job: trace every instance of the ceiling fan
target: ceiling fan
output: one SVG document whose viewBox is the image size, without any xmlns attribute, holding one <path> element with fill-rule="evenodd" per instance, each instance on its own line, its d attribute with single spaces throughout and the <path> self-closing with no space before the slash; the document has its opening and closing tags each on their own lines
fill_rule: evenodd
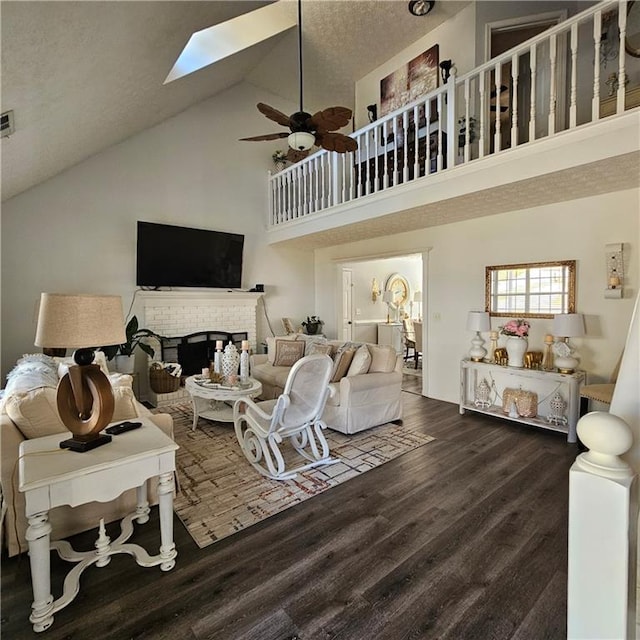
<svg viewBox="0 0 640 640">
<path fill-rule="evenodd" d="M 287 138 L 290 148 L 287 155 L 287 159 L 293 162 L 299 161 L 307 156 L 314 145 L 321 147 L 328 151 L 343 153 L 354 151 L 358 148 L 357 140 L 336 131 L 348 124 L 352 116 L 351 109 L 338 106 L 332 107 L 319 111 L 312 115 L 303 110 L 303 75 L 302 52 L 302 0 L 298 0 L 298 41 L 300 110 L 289 116 L 274 108 L 263 103 L 258 103 L 257 107 L 259 111 L 269 119 L 290 129 L 290 133 L 286 132 L 268 134 L 240 139 L 244 141 L 263 141 Z"/>
</svg>

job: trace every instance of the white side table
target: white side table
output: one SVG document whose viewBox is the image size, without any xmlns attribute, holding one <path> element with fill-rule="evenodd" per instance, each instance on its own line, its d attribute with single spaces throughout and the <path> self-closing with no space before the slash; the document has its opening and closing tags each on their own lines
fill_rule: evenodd
<svg viewBox="0 0 640 640">
<path fill-rule="evenodd" d="M 109 563 L 111 554 L 122 553 L 132 555 L 140 566 L 149 567 L 160 565 L 161 571 L 169 571 L 174 567 L 177 554 L 173 540 L 173 498 L 176 443 L 148 420 L 139 418 L 143 425 L 138 429 L 114 436 L 111 443 L 84 453 L 59 449 L 59 443 L 70 435 L 65 433 L 24 441 L 20 446 L 19 475 L 19 490 L 25 494 L 28 525 L 26 536 L 28 542 L 34 599 L 30 619 L 36 632 L 45 631 L 53 622 L 53 614 L 71 603 L 79 591 L 79 578 L 84 569 L 93 564 L 101 568 Z M 121 533 L 114 542 L 109 539 L 101 519 L 95 551 L 76 552 L 67 541 L 50 541 L 51 526 L 48 519 L 48 510 L 61 505 L 77 506 L 92 501 L 109 502 L 133 487 L 137 488 L 138 504 L 136 511 L 121 520 Z M 133 519 L 140 524 L 148 522 L 147 480 L 157 475 L 158 480 L 161 545 L 158 556 L 151 556 L 139 545 L 125 543 L 133 532 Z M 50 584 L 50 549 L 56 549 L 61 559 L 77 563 L 65 578 L 62 596 L 54 601 Z"/>
</svg>

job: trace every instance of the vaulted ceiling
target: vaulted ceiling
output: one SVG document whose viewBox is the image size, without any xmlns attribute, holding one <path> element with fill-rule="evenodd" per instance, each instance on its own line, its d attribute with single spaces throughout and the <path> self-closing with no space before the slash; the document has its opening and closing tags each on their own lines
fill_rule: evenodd
<svg viewBox="0 0 640 640">
<path fill-rule="evenodd" d="M 93 1 L 1 1 L 2 33 L 2 111 L 14 110 L 15 134 L 0 141 L 2 157 L 2 201 L 12 197 L 95 154 L 244 80 L 292 102 L 297 102 L 297 36 L 294 28 L 176 81 L 162 84 L 192 33 L 271 3 L 251 0 Z M 467 5 L 470 0 L 437 2 L 429 16 L 417 18 L 408 13 L 406 0 L 303 0 L 305 110 L 327 106 L 328 102 L 353 107 L 355 82 Z M 296 14 L 296 0 L 281 0 L 286 11 Z"/>
</svg>

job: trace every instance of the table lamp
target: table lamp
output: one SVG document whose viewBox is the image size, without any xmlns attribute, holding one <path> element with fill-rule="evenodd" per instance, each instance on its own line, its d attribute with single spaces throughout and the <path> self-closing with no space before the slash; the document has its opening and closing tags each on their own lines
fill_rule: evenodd
<svg viewBox="0 0 640 640">
<path fill-rule="evenodd" d="M 126 341 L 121 296 L 41 293 L 35 342 L 36 346 L 51 348 L 76 348 L 73 356 L 75 364 L 69 367 L 69 371 L 60 379 L 57 389 L 57 407 L 62 422 L 74 436 L 60 443 L 60 447 L 83 452 L 110 442 L 111 436 L 99 433 L 111 420 L 114 410 L 114 398 L 110 382 L 98 365 L 92 364 L 96 347 L 120 344 Z"/>
<path fill-rule="evenodd" d="M 570 347 L 568 339 L 571 337 L 580 337 L 585 335 L 584 319 L 583 314 L 577 313 L 571 314 L 558 314 L 554 316 L 553 325 L 553 334 L 562 339 L 554 344 L 553 349 L 555 356 L 554 364 L 560 373 L 573 373 L 578 366 L 579 360 L 574 356 L 575 350 Z"/>
<path fill-rule="evenodd" d="M 487 350 L 483 346 L 485 342 L 481 335 L 481 331 L 491 331 L 489 312 L 479 311 L 471 311 L 468 313 L 467 326 L 467 330 L 476 332 L 475 336 L 472 340 L 472 347 L 469 352 L 469 358 L 473 361 L 478 362 L 483 361 L 487 354 Z"/>
</svg>

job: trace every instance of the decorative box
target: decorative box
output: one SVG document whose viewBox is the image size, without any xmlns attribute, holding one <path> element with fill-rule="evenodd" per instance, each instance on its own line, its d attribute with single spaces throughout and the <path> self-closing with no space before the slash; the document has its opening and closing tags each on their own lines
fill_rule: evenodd
<svg viewBox="0 0 640 640">
<path fill-rule="evenodd" d="M 519 416 L 529 418 L 537 416 L 538 395 L 534 392 L 521 389 L 505 388 L 503 392 L 503 412 L 509 415 L 513 403 L 515 402 L 516 409 Z"/>
</svg>

